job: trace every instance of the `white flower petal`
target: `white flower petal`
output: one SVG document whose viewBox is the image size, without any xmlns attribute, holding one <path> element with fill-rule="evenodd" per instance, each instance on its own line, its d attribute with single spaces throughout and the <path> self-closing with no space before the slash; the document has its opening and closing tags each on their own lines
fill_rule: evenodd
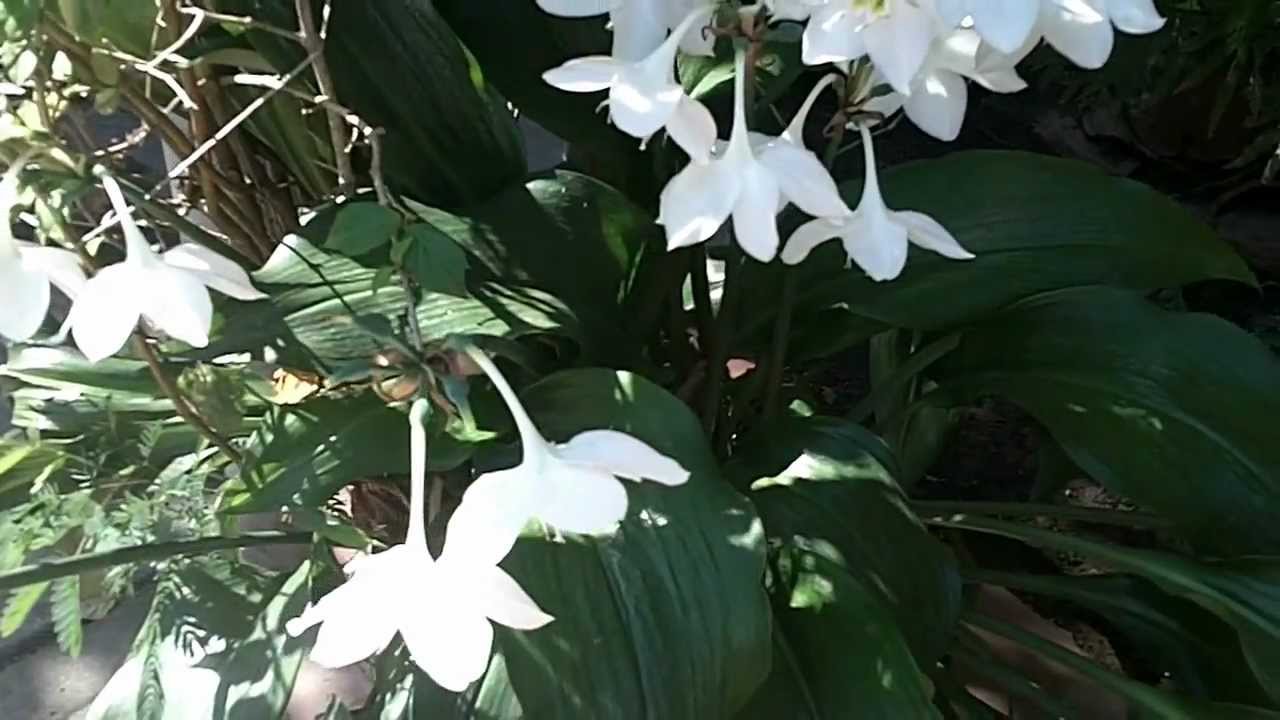
<svg viewBox="0 0 1280 720">
<path fill-rule="evenodd" d="M 514 578 L 497 566 L 468 569 L 464 579 L 468 602 L 479 612 L 496 623 L 519 630 L 532 630 L 545 626 L 555 618 L 543 611 Z"/>
<path fill-rule="evenodd" d="M 25 341 L 37 332 L 47 313 L 50 297 L 49 279 L 45 274 L 28 266 L 17 253 L 10 254 L 0 259 L 0 335 L 14 341 Z"/>
<path fill-rule="evenodd" d="M 636 62 L 646 57 L 662 44 L 667 35 L 668 27 L 665 9 L 661 4 L 644 0 L 628 0 L 609 13 L 613 34 L 611 54 L 614 59 L 624 62 Z"/>
<path fill-rule="evenodd" d="M 570 60 L 559 66 L 543 73 L 544 81 L 561 90 L 580 93 L 601 91 L 609 88 L 620 68 L 620 64 L 609 56 L 589 56 Z"/>
<path fill-rule="evenodd" d="M 1040 0 L 972 0 L 974 29 L 996 49 L 1005 53 L 1012 53 L 1022 46 L 1034 29 L 1037 20 Z"/>
<path fill-rule="evenodd" d="M 1013 69 L 998 70 L 972 74 L 972 79 L 990 91 L 1007 94 L 1019 92 L 1027 88 L 1027 82 Z"/>
<path fill-rule="evenodd" d="M 741 177 L 736 166 L 721 159 L 706 163 L 691 163 L 671 179 L 661 193 L 659 222 L 665 227 L 669 250 L 702 242 L 713 236 L 730 215 L 741 184 Z"/>
<path fill-rule="evenodd" d="M 701 103 L 686 96 L 682 95 L 672 115 L 667 121 L 666 130 L 671 139 L 687 153 L 695 163 L 705 163 L 709 161 L 712 149 L 716 142 L 717 131 L 714 119 L 709 110 Z"/>
<path fill-rule="evenodd" d="M 320 625 L 316 640 L 308 656 L 311 661 L 326 668 L 340 668 L 359 662 L 379 652 L 387 646 L 397 631 L 394 614 L 386 611 L 387 593 L 395 589 L 357 575 L 321 598 L 319 602 L 305 610 L 302 615 L 287 622 L 286 630 L 289 635 L 298 636 L 316 624 Z"/>
<path fill-rule="evenodd" d="M 963 20 L 971 14 L 969 0 L 934 0 L 934 8 L 942 22 L 947 26 L 951 28 L 959 27 Z"/>
<path fill-rule="evenodd" d="M 943 141 L 951 141 L 957 137 L 962 126 L 967 105 L 967 86 L 963 78 L 952 72 L 943 70 L 923 75 L 914 85 L 914 91 L 905 101 L 904 110 L 913 123 L 927 133 Z"/>
<path fill-rule="evenodd" d="M 876 66 L 882 71 L 892 87 L 900 93 L 909 94 L 912 80 L 923 65 L 935 34 L 934 22 L 930 13 L 914 6 L 904 0 L 889 0 L 892 8 L 889 14 L 876 19 L 864 27 L 861 32 L 869 55 Z"/>
<path fill-rule="evenodd" d="M 148 278 L 134 266 L 126 262 L 110 266 L 99 271 L 85 283 L 74 304 L 69 318 L 73 338 L 83 354 L 93 363 L 117 353 L 128 340 L 139 320 Z"/>
<path fill-rule="evenodd" d="M 1085 69 L 1096 69 L 1103 66 L 1111 53 L 1114 43 L 1114 33 L 1110 22 L 1094 3 L 1101 0 L 1042 0 L 1040 23 L 1046 41 L 1075 64 Z"/>
<path fill-rule="evenodd" d="M 644 139 L 654 134 L 665 125 L 675 113 L 684 94 L 680 86 L 660 79 L 656 82 L 633 66 L 621 71 L 610 89 L 609 102 L 610 118 L 619 129 L 634 137 Z"/>
<path fill-rule="evenodd" d="M 467 564 L 477 566 L 496 565 L 510 552 L 522 530 L 537 509 L 534 501 L 539 479 L 523 463 L 515 468 L 482 474 L 466 489 L 462 501 L 449 519 L 442 559 L 447 558 L 450 564 Z"/>
<path fill-rule="evenodd" d="M 832 239 L 840 237 L 845 228 L 847 223 L 856 221 L 856 214 L 847 220 L 824 218 L 817 218 L 806 223 L 793 232 L 782 250 L 781 259 L 786 265 L 795 265 L 803 262 L 815 247 Z"/>
<path fill-rule="evenodd" d="M 146 299 L 141 313 L 163 332 L 194 347 L 204 347 L 208 345 L 213 309 L 208 291 L 196 277 L 186 271 L 159 263 L 140 272 L 145 282 Z"/>
<path fill-rule="evenodd" d="M 974 259 L 974 255 L 962 247 L 950 232 L 933 218 L 925 214 L 913 211 L 891 211 L 891 218 L 905 227 L 908 232 L 908 238 L 911 243 L 951 259 L 963 260 Z"/>
<path fill-rule="evenodd" d="M 193 243 L 183 243 L 163 253 L 164 260 L 167 264 L 189 271 L 206 286 L 233 298 L 245 301 L 265 299 L 267 295 L 254 288 L 247 272 L 237 263 L 210 249 Z"/>
<path fill-rule="evenodd" d="M 1124 32 L 1132 34 L 1146 34 L 1158 31 L 1165 25 L 1166 19 L 1160 16 L 1152 0 L 1105 0 L 1107 12 L 1114 26 Z"/>
<path fill-rule="evenodd" d="M 51 282 L 70 298 L 74 300 L 87 280 L 79 258 L 75 253 L 58 248 L 38 246 L 19 243 L 18 248 L 24 265 L 38 270 L 46 275 Z"/>
<path fill-rule="evenodd" d="M 768 170 L 777 181 L 781 193 L 789 200 L 811 216 L 824 217 L 847 215 L 851 213 L 841 198 L 836 183 L 829 172 L 812 152 L 784 142 L 774 142 L 758 155 L 758 162 Z"/>
<path fill-rule="evenodd" d="M 846 7 L 842 7 L 843 3 L 832 2 L 814 12 L 807 25 L 802 38 L 802 59 L 806 65 L 815 65 L 852 60 L 867 54 L 867 47 L 860 32 L 863 22 L 862 15 Z"/>
<path fill-rule="evenodd" d="M 891 280 L 900 275 L 905 266 L 908 253 L 908 233 L 906 227 L 892 221 L 887 210 L 881 205 L 880 210 L 868 209 L 859 223 L 850 223 L 842 237 L 843 243 L 850 260 L 862 268 L 867 275 L 877 282 Z"/>
<path fill-rule="evenodd" d="M 779 244 L 777 221 L 777 210 L 781 196 L 778 182 L 768 170 L 757 162 L 751 162 L 742 179 L 741 189 L 732 213 L 736 241 L 746 254 L 763 263 L 771 262 L 777 253 Z"/>
<path fill-rule="evenodd" d="M 561 531 L 590 535 L 609 534 L 625 516 L 628 505 L 627 489 L 612 474 L 565 463 L 556 463 L 554 467 L 548 467 L 541 484 L 546 490 L 539 495 L 537 516 L 544 522 Z"/>
<path fill-rule="evenodd" d="M 400 631 L 413 661 L 441 687 L 452 692 L 462 692 L 473 682 L 482 677 L 488 665 L 493 643 L 493 629 L 491 623 L 475 608 L 466 607 L 464 602 L 423 602 L 418 612 L 402 619 Z"/>
<path fill-rule="evenodd" d="M 563 17 L 579 18 L 600 15 L 616 8 L 622 4 L 623 0 L 537 0 L 538 6 L 547 13 Z"/>
<path fill-rule="evenodd" d="M 675 460 L 661 453 L 642 441 L 628 434 L 611 430 L 602 429 L 585 431 L 574 436 L 567 443 L 554 447 L 555 455 L 566 462 L 588 466 L 636 481 L 647 479 L 669 486 L 681 485 L 689 479 L 689 472 Z"/>
</svg>

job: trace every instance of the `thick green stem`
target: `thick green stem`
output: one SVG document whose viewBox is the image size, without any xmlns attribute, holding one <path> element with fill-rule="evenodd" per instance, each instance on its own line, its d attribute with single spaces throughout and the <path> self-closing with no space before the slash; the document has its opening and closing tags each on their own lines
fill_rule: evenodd
<svg viewBox="0 0 1280 720">
<path fill-rule="evenodd" d="M 0 592 L 57 578 L 124 564 L 160 560 L 181 556 L 200 555 L 226 550 L 257 546 L 309 543 L 312 533 L 298 532 L 265 531 L 246 533 L 233 537 L 220 536 L 136 546 L 60 559 L 24 566 L 0 575 Z"/>
</svg>

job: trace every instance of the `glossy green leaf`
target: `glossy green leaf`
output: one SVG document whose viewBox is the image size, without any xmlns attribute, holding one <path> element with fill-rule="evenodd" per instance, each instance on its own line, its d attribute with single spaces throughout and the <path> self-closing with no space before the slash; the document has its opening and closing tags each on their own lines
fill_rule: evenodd
<svg viewBox="0 0 1280 720">
<path fill-rule="evenodd" d="M 1063 449 L 1080 468 L 1113 491 L 1173 519 L 1194 538 L 1209 546 L 1243 552 L 1280 552 L 1280 525 L 1274 521 L 1280 504 L 1280 447 L 1265 430 L 1280 413 L 1280 361 L 1258 340 L 1217 317 L 1164 311 L 1132 294 L 1111 288 L 1068 290 L 1032 298 L 965 332 L 960 347 L 937 366 L 937 377 L 950 401 L 961 402 L 983 395 L 1001 395 L 1021 405 L 1047 427 Z"/>
<path fill-rule="evenodd" d="M 232 309 L 225 332 L 200 354 L 205 357 L 273 345 L 284 361 L 331 371 L 335 366 L 353 361 L 366 362 L 387 345 L 362 326 L 357 318 L 378 318 L 394 328 L 401 326 L 407 305 L 406 295 L 398 286 L 373 288 L 376 270 L 364 267 L 348 258 L 316 248 L 302 239 L 292 249 L 279 248 L 274 260 L 253 275 L 256 285 L 271 294 L 271 302 L 242 306 Z M 470 297 L 426 292 L 418 303 L 416 316 L 426 342 L 462 333 L 513 337 L 544 332 L 577 338 L 576 319 L 562 304 L 542 291 L 517 285 L 482 282 L 468 284 Z"/>
<path fill-rule="evenodd" d="M 523 181 L 527 169 L 513 115 L 431 1 L 416 0 L 339 0 L 331 3 L 330 27 L 335 29 L 324 46 L 338 101 L 373 127 L 384 129 L 382 171 L 391 189 L 425 203 L 452 208 L 467 206 Z M 217 0 L 218 9 L 289 29 L 298 27 L 293 3 L 270 0 Z M 306 56 L 300 45 L 270 33 L 249 30 L 246 35 L 250 43 L 282 73 L 294 69 Z M 324 2 L 313 1 L 313 14 L 318 23 Z"/>
<path fill-rule="evenodd" d="M 467 255 L 454 240 L 430 225 L 423 223 L 414 223 L 405 229 L 402 244 L 400 266 L 411 275 L 419 288 L 429 292 L 465 297 L 469 294 L 466 284 L 466 273 L 469 266 Z"/>
<path fill-rule="evenodd" d="M 401 222 L 401 216 L 393 210 L 372 202 L 356 202 L 341 206 L 328 233 L 325 244 L 326 249 L 352 257 L 358 257 L 384 245 L 390 243 Z"/>
<path fill-rule="evenodd" d="M 610 37 L 604 16 L 577 19 L 561 18 L 545 13 L 533 2 L 509 2 L 505 0 L 440 0 L 434 4 L 477 59 L 486 74 L 522 112 L 558 136 L 572 142 L 585 142 L 617 147 L 635 143 L 606 122 L 605 115 L 596 111 L 605 93 L 580 94 L 562 91 L 545 83 L 542 74 L 570 59 L 609 53 Z"/>
<path fill-rule="evenodd" d="M 651 483 L 627 484 L 631 508 L 616 535 L 601 540 L 569 535 L 560 542 L 526 536 L 502 564 L 556 620 L 535 632 L 513 632 L 498 627 L 497 651 L 485 678 L 474 689 L 469 718 L 581 718 L 650 717 L 674 720 L 729 716 L 749 699 L 770 669 L 770 617 L 762 583 L 765 538 L 750 503 L 722 480 L 696 418 L 680 400 L 638 376 L 598 369 L 557 373 L 529 388 L 522 396 L 542 431 L 559 442 L 584 429 L 611 428 L 628 432 L 681 462 L 693 474 L 685 485 L 672 488 Z"/>
<path fill-rule="evenodd" d="M 1280 646 L 1280 557 L 1251 557 L 1231 561 L 1205 562 L 1167 553 L 1127 548 L 1106 542 L 1010 522 L 956 514 L 929 519 L 932 524 L 1009 537 L 1038 546 L 1082 555 L 1116 570 L 1146 579 L 1166 592 L 1194 603 L 1220 618 L 1236 630 L 1245 655 L 1261 686 L 1274 696 L 1280 685 L 1280 666 L 1276 662 L 1276 648 Z"/>
<path fill-rule="evenodd" d="M 495 278 L 544 290 L 565 303 L 582 322 L 597 349 L 610 351 L 622 361 L 630 360 L 639 339 L 628 333 L 628 322 L 633 315 L 623 311 L 641 255 L 663 246 L 660 232 L 653 219 L 612 188 L 587 176 L 569 172 L 558 172 L 552 177 L 535 179 L 524 185 L 507 191 L 459 216 L 428 208 L 417 208 L 418 214 L 435 229 L 446 234 L 481 262 Z"/>
<path fill-rule="evenodd" d="M 892 474 L 894 468 L 883 442 L 857 425 L 843 420 L 815 416 L 787 419 L 760 429 L 756 436 L 745 438 L 730 470 L 737 482 L 751 481 L 753 499 L 764 520 L 773 553 L 775 612 L 782 632 L 793 651 L 804 683 L 821 717 L 842 717 L 842 710 L 856 703 L 872 717 L 932 717 L 931 691 L 923 674 L 945 651 L 960 608 L 960 579 L 950 552 L 930 536 L 908 508 Z"/>
<path fill-rule="evenodd" d="M 1109 639 L 1144 666 L 1163 675 L 1161 681 L 1189 696 L 1248 704 L 1263 704 L 1268 700 L 1250 671 L 1242 648 L 1232 627 L 1214 614 L 1189 601 L 1164 593 L 1148 581 L 1130 576 L 1116 575 L 1066 576 L 980 571 L 972 575 L 974 580 L 1023 592 L 1059 598 L 1091 610 L 1103 624 Z"/>
<path fill-rule="evenodd" d="M 799 267 L 797 344 L 841 332 L 843 324 L 866 325 L 869 321 L 913 329 L 942 329 L 981 319 L 1008 304 L 1040 292 L 1085 285 L 1111 285 L 1144 291 L 1215 278 L 1254 282 L 1242 260 L 1203 223 L 1180 204 L 1142 184 L 1109 175 L 1085 163 L 1020 152 L 970 151 L 894 167 L 881 173 L 882 192 L 890 208 L 926 212 L 945 226 L 977 259 L 957 262 L 914 247 L 906 269 L 888 292 L 857 269 L 844 270 L 845 252 L 836 239 L 819 248 Z M 780 282 L 781 263 L 768 266 L 750 265 L 753 291 L 744 316 L 754 319 L 753 327 L 768 328 L 776 294 L 768 291 L 769 283 Z M 860 180 L 842 184 L 842 193 L 852 208 L 861 194 Z M 836 309 L 845 317 L 839 322 L 829 315 L 819 324 L 805 321 L 808 313 Z"/>
<path fill-rule="evenodd" d="M 1021 627 L 982 615 L 971 614 L 966 617 L 966 622 L 976 627 L 1012 641 L 1033 652 L 1067 668 L 1126 701 L 1134 716 L 1164 720 L 1199 720 L 1203 718 L 1239 718 L 1243 720 L 1280 720 L 1280 712 L 1263 708 L 1199 700 L 1165 692 L 1115 673 L 1087 658 Z"/>
<path fill-rule="evenodd" d="M 409 454 L 407 425 L 404 414 L 387 406 L 370 393 L 360 397 L 337 400 L 318 400 L 294 407 L 281 407 L 270 412 L 249 442 L 248 451 L 257 459 L 245 467 L 240 480 L 224 489 L 220 509 L 233 514 L 274 511 L 285 505 L 315 507 L 322 504 L 343 486 L 356 480 L 408 473 Z"/>
</svg>

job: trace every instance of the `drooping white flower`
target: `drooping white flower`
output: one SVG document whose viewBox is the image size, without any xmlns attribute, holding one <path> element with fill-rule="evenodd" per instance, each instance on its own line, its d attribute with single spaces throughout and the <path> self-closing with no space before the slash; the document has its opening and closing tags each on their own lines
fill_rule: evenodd
<svg viewBox="0 0 1280 720">
<path fill-rule="evenodd" d="M 1031 37 L 1039 14 L 1041 0 L 933 0 L 938 15 L 949 28 L 957 28 L 969 17 L 972 21 L 973 29 L 987 42 L 1002 53 L 1013 54 Z"/>
<path fill-rule="evenodd" d="M 815 10 L 825 4 L 825 0 L 764 0 L 764 4 L 767 9 L 772 20 L 781 20 L 802 21 L 808 19 Z"/>
<path fill-rule="evenodd" d="M 816 246 L 837 237 L 842 240 L 851 263 L 856 262 L 873 280 L 882 281 L 895 279 L 905 266 L 910 243 L 953 259 L 973 259 L 973 255 L 963 248 L 947 230 L 933 218 L 919 212 L 890 210 L 885 204 L 879 188 L 872 136 L 865 123 L 859 126 L 863 144 L 866 177 L 861 199 L 857 208 L 850 216 L 839 218 L 818 218 L 800 227 L 790 238 L 782 254 L 783 263 L 795 265 L 802 262 Z"/>
<path fill-rule="evenodd" d="M 212 306 L 207 287 L 237 299 L 248 301 L 262 299 L 265 295 L 253 287 L 246 272 L 234 262 L 202 246 L 185 242 L 163 253 L 152 250 L 133 218 L 118 184 L 109 176 L 102 176 L 102 182 L 121 224 L 126 243 L 126 256 L 123 261 L 101 269 L 85 283 L 74 304 L 69 319 L 76 344 L 90 361 L 96 362 L 114 354 L 125 344 L 142 317 L 161 331 L 195 347 L 206 347 L 212 319 Z"/>
<path fill-rule="evenodd" d="M 776 256 L 779 241 L 775 216 L 785 199 L 813 216 L 836 215 L 848 212 L 829 173 L 812 153 L 796 142 L 756 142 L 760 147 L 757 153 L 747 128 L 745 104 L 745 56 L 739 52 L 735 80 L 735 118 L 730 140 L 715 157 L 706 163 L 693 162 L 671 179 L 661 194 L 659 221 L 665 227 L 669 250 L 706 241 L 731 217 L 738 243 L 748 255 L 762 262 L 769 262 Z"/>
<path fill-rule="evenodd" d="M 642 60 L 630 62 L 607 56 L 590 56 L 571 60 L 543 74 L 545 81 L 560 89 L 572 92 L 609 91 L 608 106 L 611 120 L 623 131 L 645 141 L 664 126 L 672 139 L 696 160 L 705 161 L 715 140 L 715 122 L 709 111 L 699 102 L 687 96 L 675 78 L 674 63 L 681 37 L 709 16 L 709 8 L 702 8 L 690 13 L 658 48 Z"/>
<path fill-rule="evenodd" d="M 508 542 L 498 553 L 490 552 L 501 543 L 471 541 L 484 538 L 486 528 L 470 529 L 469 524 L 488 515 L 474 510 L 466 499 L 449 520 L 445 544 L 438 559 L 432 557 L 428 548 L 424 517 L 426 458 L 426 400 L 417 400 L 411 410 L 411 464 L 410 521 L 405 543 L 352 561 L 346 566 L 350 578 L 286 624 L 286 631 L 295 637 L 314 625 L 321 625 L 309 659 L 325 667 L 336 668 L 359 662 L 383 650 L 399 632 L 414 662 L 443 688 L 459 693 L 484 674 L 493 646 L 493 622 L 521 630 L 534 630 L 553 621 L 498 564 L 512 545 Z"/>
<path fill-rule="evenodd" d="M 610 11 L 622 5 L 625 0 L 537 0 L 538 6 L 547 13 L 563 17 L 579 18 L 600 15 Z"/>
<path fill-rule="evenodd" d="M 61 249 L 40 246 L 16 240 L 13 236 L 10 218 L 18 199 L 18 175 L 30 155 L 22 155 L 8 168 L 0 182 L 0 335 L 13 341 L 25 341 L 37 332 L 47 313 L 50 301 L 51 283 L 73 298 L 79 291 L 85 280 L 79 261 L 75 254 Z"/>
<path fill-rule="evenodd" d="M 468 354 L 493 383 L 506 404 L 516 426 L 522 444 L 522 459 L 518 466 L 481 475 L 467 488 L 459 511 L 486 517 L 465 523 L 464 528 L 476 531 L 476 536 L 467 540 L 468 545 L 492 545 L 489 554 L 498 555 L 507 553 L 517 535 L 530 519 L 536 519 L 560 531 L 590 535 L 609 534 L 625 516 L 628 508 L 627 490 L 618 478 L 638 481 L 647 479 L 666 486 L 679 486 L 687 481 L 690 473 L 675 460 L 666 456 L 635 437 L 614 430 L 602 429 L 583 431 L 562 444 L 553 444 L 543 437 L 492 360 L 480 350 L 469 347 Z"/>
<path fill-rule="evenodd" d="M 1164 25 L 1165 19 L 1158 14 L 1152 0 L 1041 0 L 1038 29 L 1048 43 L 1074 63 L 1085 69 L 1099 69 L 1109 57 L 1114 45 L 1114 27 L 1129 34 L 1145 34 L 1157 31 Z"/>
<path fill-rule="evenodd" d="M 803 36 L 802 57 L 804 62 L 811 65 L 852 60 L 867 55 L 898 92 L 909 95 L 911 82 L 923 64 L 933 38 L 940 28 L 934 14 L 908 0 L 830 0 L 813 12 Z"/>
<path fill-rule="evenodd" d="M 975 30 L 959 29 L 936 39 L 924 64 L 912 83 L 910 96 L 894 92 L 873 99 L 864 109 L 889 115 L 900 109 L 921 129 L 942 141 L 952 141 L 958 136 L 966 113 L 968 96 L 966 77 L 994 92 L 1011 93 L 1023 90 L 1027 85 L 1017 72 L 1016 66 L 1034 46 L 1035 41 L 1025 43 L 1012 54 L 1002 53 L 985 44 Z"/>
</svg>

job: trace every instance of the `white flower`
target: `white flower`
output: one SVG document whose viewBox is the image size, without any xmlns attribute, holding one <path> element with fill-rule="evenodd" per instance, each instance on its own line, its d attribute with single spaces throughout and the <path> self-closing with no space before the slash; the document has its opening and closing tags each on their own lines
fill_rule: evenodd
<svg viewBox="0 0 1280 720">
<path fill-rule="evenodd" d="M 510 546 L 497 555 L 488 552 L 495 544 L 469 542 L 482 536 L 466 526 L 486 514 L 472 512 L 466 500 L 449 520 L 445 545 L 438 560 L 428 550 L 424 518 L 426 457 L 425 400 L 418 400 L 411 410 L 411 516 L 405 543 L 353 561 L 346 566 L 351 578 L 286 624 L 286 631 L 295 637 L 315 625 L 321 625 L 309 659 L 325 667 L 336 668 L 356 663 L 383 650 L 399 632 L 414 662 L 444 689 L 459 693 L 484 674 L 493 647 L 493 622 L 525 631 L 539 628 L 553 621 L 498 564 Z"/>
<path fill-rule="evenodd" d="M 8 169 L 0 182 L 0 335 L 17 342 L 29 339 L 37 332 L 48 311 L 51 282 L 73 299 L 84 283 L 85 278 L 77 257 L 72 252 L 18 241 L 13 237 L 10 222 L 11 213 L 18 199 L 18 174 L 30 156 L 24 155 L 19 157 Z"/>
<path fill-rule="evenodd" d="M 735 80 L 735 119 L 729 142 L 718 155 L 706 163 L 693 162 L 671 179 L 661 194 L 659 221 L 665 227 L 669 250 L 708 240 L 731 215 L 737 241 L 747 254 L 762 262 L 770 262 L 776 254 L 779 241 L 775 216 L 785 198 L 813 216 L 836 215 L 848 212 L 830 175 L 814 155 L 797 142 L 766 142 L 756 151 L 746 125 L 744 55 L 739 52 Z"/>
<path fill-rule="evenodd" d="M 958 136 L 966 113 L 968 94 L 965 78 L 971 79 L 993 92 L 1012 93 L 1026 89 L 1026 83 L 1016 72 L 1015 66 L 1034 46 L 1036 40 L 1026 43 L 1012 54 L 1002 53 L 985 44 L 975 30 L 959 29 L 936 39 L 922 68 L 912 82 L 910 95 L 905 96 L 895 92 L 873 99 L 863 109 L 890 115 L 900 109 L 921 129 L 940 140 L 951 141 Z"/>
<path fill-rule="evenodd" d="M 819 7 L 825 4 L 825 0 L 764 0 L 764 5 L 768 10 L 771 20 L 783 20 L 802 21 L 808 18 Z"/>
<path fill-rule="evenodd" d="M 248 301 L 267 297 L 253 287 L 246 272 L 234 262 L 202 246 L 185 242 L 160 255 L 151 249 L 132 217 L 118 184 L 109 176 L 102 176 L 103 185 L 120 220 L 126 243 L 126 260 L 100 270 L 85 283 L 75 302 L 69 319 L 76 344 L 90 361 L 96 362 L 114 354 L 125 344 L 142 317 L 161 331 L 195 347 L 206 347 L 212 319 L 212 306 L 206 286 L 237 299 Z"/>
<path fill-rule="evenodd" d="M 945 228 L 929 216 L 919 212 L 890 210 L 885 204 L 879 188 L 872 137 L 865 123 L 859 126 L 863 144 L 866 177 L 861 200 L 852 215 L 844 218 L 818 218 L 800 227 L 790 238 L 782 254 L 782 262 L 793 265 L 802 262 L 817 245 L 836 237 L 841 239 L 851 262 L 855 262 L 873 279 L 878 281 L 891 280 L 900 274 L 906 263 L 909 242 L 952 259 L 973 259 L 973 255 L 964 249 Z"/>
<path fill-rule="evenodd" d="M 684 484 L 690 475 L 679 463 L 632 436 L 614 430 L 600 429 L 581 432 L 560 445 L 545 440 L 494 363 L 480 349 L 468 348 L 468 354 L 495 385 L 513 417 L 522 445 L 522 460 L 516 467 L 480 475 L 466 491 L 460 510 L 488 516 L 463 525 L 477 534 L 466 542 L 472 545 L 491 545 L 490 554 L 500 555 L 509 550 L 516 536 L 530 519 L 536 519 L 560 531 L 594 535 L 611 533 L 627 513 L 628 495 L 618 477 L 637 481 L 647 479 L 669 487 Z"/>
<path fill-rule="evenodd" d="M 831 0 L 814 11 L 803 36 L 802 53 L 803 61 L 810 65 L 851 60 L 867 55 L 898 92 L 909 95 L 911 81 L 923 64 L 933 38 L 938 31 L 935 14 L 906 0 Z"/>
<path fill-rule="evenodd" d="M 625 132 L 644 141 L 664 126 L 672 139 L 694 159 L 705 160 L 715 139 L 715 123 L 709 111 L 700 103 L 688 97 L 674 77 L 674 64 L 680 38 L 708 16 L 707 8 L 691 12 L 661 45 L 643 60 L 630 62 L 606 56 L 591 56 L 571 60 L 543 74 L 545 81 L 560 89 L 572 92 L 594 92 L 609 89 L 608 104 L 611 120 Z"/>
<path fill-rule="evenodd" d="M 935 8 L 940 18 L 951 28 L 959 27 L 966 18 L 971 18 L 973 28 L 984 40 L 1003 53 L 1013 54 L 1031 37 L 1039 14 L 1041 0 L 934 0 Z"/>
<path fill-rule="evenodd" d="M 1038 28 L 1046 41 L 1075 64 L 1087 69 L 1099 69 L 1108 59 L 1114 44 L 1113 25 L 1124 33 L 1143 34 L 1154 32 L 1162 28 L 1166 20 L 1158 14 L 1152 0 L 1041 0 Z"/>
</svg>

